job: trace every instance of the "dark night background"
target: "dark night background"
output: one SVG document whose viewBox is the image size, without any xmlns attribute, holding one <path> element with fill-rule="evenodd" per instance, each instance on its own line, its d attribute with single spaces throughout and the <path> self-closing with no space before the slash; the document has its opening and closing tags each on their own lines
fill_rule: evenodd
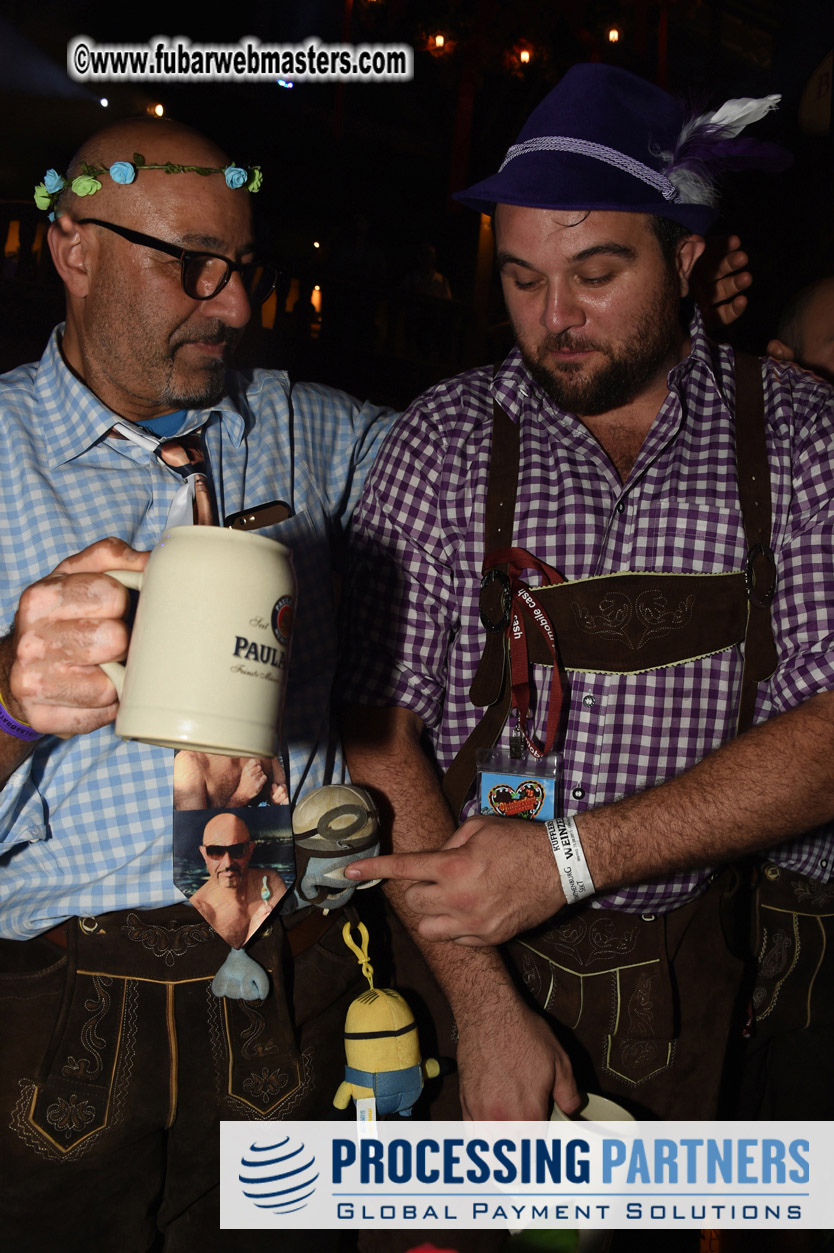
<svg viewBox="0 0 834 1253">
<path fill-rule="evenodd" d="M 626 3 L 609 0 L 279 0 L 226 7 L 222 16 L 195 18 L 196 8 L 175 5 L 41 2 L 0 5 L 1 113 L 0 210 L 5 252 L 0 291 L 0 369 L 39 356 L 48 331 L 61 314 L 61 293 L 35 231 L 43 218 L 31 203 L 31 191 L 49 166 L 63 171 L 80 142 L 103 124 L 162 103 L 167 114 L 208 131 L 239 162 L 256 161 L 264 168 L 264 187 L 256 199 L 264 243 L 278 256 L 287 276 L 265 326 L 253 326 L 241 351 L 245 362 L 276 366 L 399 404 L 432 380 L 502 353 L 505 337 L 498 287 L 478 270 L 478 215 L 453 205 L 449 193 L 494 170 L 531 109 L 575 61 L 601 60 L 621 65 L 707 106 L 731 96 L 783 93 L 783 107 L 755 130 L 788 145 L 797 161 L 788 173 L 735 175 L 726 186 L 724 229 L 740 232 L 753 261 L 751 308 L 734 334 L 743 346 L 763 349 L 785 296 L 811 277 L 834 270 L 830 114 L 834 3 L 830 0 L 680 0 Z M 65 73 L 67 40 L 81 33 L 98 42 L 144 42 L 158 35 L 185 36 L 195 43 L 233 43 L 250 34 L 267 43 L 296 43 L 314 35 L 326 42 L 400 42 L 415 47 L 414 81 L 388 84 L 204 84 L 71 83 Z M 454 301 L 408 298 L 400 286 L 422 242 L 436 246 L 438 267 L 449 279 Z M 607 39 L 611 26 L 620 32 L 616 44 Z"/>
</svg>

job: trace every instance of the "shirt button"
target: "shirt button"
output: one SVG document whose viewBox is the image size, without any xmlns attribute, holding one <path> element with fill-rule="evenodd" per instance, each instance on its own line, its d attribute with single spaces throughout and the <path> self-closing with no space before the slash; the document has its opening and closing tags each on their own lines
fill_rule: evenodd
<svg viewBox="0 0 834 1253">
<path fill-rule="evenodd" d="M 828 864 L 828 860 L 826 859 L 821 859 L 819 864 L 821 868 L 827 868 Z"/>
<path fill-rule="evenodd" d="M 616 506 L 616 512 L 620 514 L 624 512 L 626 507 L 624 501 L 619 501 Z"/>
<path fill-rule="evenodd" d="M 571 794 L 574 799 L 578 800 L 582 799 L 585 795 L 585 790 L 582 786 L 578 786 L 573 789 Z"/>
<path fill-rule="evenodd" d="M 583 697 L 583 703 L 586 707 L 590 708 L 595 706 L 596 702 L 595 697 L 589 694 Z"/>
</svg>

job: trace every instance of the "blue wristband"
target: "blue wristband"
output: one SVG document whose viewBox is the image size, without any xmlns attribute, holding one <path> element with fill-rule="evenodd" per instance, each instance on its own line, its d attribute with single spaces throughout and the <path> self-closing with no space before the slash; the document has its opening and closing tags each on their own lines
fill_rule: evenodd
<svg viewBox="0 0 834 1253">
<path fill-rule="evenodd" d="M 29 742 L 42 738 L 43 733 L 38 732 L 28 725 L 17 721 L 6 709 L 0 696 L 0 729 L 12 737 Z"/>
</svg>

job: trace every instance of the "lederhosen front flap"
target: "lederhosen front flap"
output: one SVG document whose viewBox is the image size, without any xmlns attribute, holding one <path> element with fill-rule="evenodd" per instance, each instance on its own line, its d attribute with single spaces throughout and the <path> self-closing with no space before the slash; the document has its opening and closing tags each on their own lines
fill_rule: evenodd
<svg viewBox="0 0 834 1253">
<path fill-rule="evenodd" d="M 744 570 L 720 574 L 683 574 L 659 572 L 622 572 L 536 588 L 535 599 L 547 615 L 556 638 L 560 665 L 568 669 L 613 673 L 632 673 L 690 661 L 743 643 L 745 647 L 737 727 L 739 733 L 751 726 L 758 684 L 774 672 L 777 658 L 769 610 L 777 579 L 770 541 L 771 509 L 761 369 L 757 358 L 737 354 L 735 423 L 738 488 L 748 550 Z M 486 711 L 445 774 L 443 791 L 454 813 L 458 814 L 474 777 L 477 751 L 495 744 L 510 712 L 509 633 L 514 601 L 508 563 L 494 560 L 511 546 L 519 464 L 520 429 L 494 400 L 492 449 L 486 503 L 484 574 L 479 607 L 485 632 L 484 650 L 470 690 L 470 699 Z M 553 664 L 543 633 L 533 628 L 532 611 L 519 605 L 531 628 L 526 633 L 528 664 Z"/>
</svg>

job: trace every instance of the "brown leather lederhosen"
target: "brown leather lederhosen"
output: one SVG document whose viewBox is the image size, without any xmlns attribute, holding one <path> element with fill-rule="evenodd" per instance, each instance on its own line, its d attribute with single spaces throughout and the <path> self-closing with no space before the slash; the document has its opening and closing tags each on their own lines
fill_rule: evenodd
<svg viewBox="0 0 834 1253">
<path fill-rule="evenodd" d="M 507 945 L 507 956 L 526 992 L 561 1026 L 575 1030 L 568 1048 L 579 1083 L 629 1098 L 661 1117 L 711 1117 L 717 1110 L 723 1060 L 744 965 L 728 935 L 736 879 L 732 871 L 719 875 L 704 897 L 658 917 L 595 909 L 583 903 Z M 775 564 L 770 544 L 771 508 L 760 361 L 752 357 L 736 356 L 736 442 L 739 497 L 748 551 L 742 570 L 714 575 L 626 572 L 535 588 L 535 597 L 550 619 L 564 669 L 633 673 L 688 661 L 744 644 L 744 654 L 737 731 L 751 726 L 758 683 L 773 674 L 777 660 L 769 609 L 775 589 Z M 493 417 L 493 443 L 486 503 L 485 556 L 480 605 L 485 634 L 483 654 L 469 693 L 473 702 L 486 710 L 445 776 L 444 794 L 457 815 L 474 777 L 476 752 L 497 742 L 509 714 L 511 697 L 508 630 L 512 603 L 508 565 L 496 566 L 490 555 L 511 548 L 519 459 L 519 430 L 495 402 Z M 553 664 L 531 620 L 525 634 L 529 664 Z"/>
</svg>

